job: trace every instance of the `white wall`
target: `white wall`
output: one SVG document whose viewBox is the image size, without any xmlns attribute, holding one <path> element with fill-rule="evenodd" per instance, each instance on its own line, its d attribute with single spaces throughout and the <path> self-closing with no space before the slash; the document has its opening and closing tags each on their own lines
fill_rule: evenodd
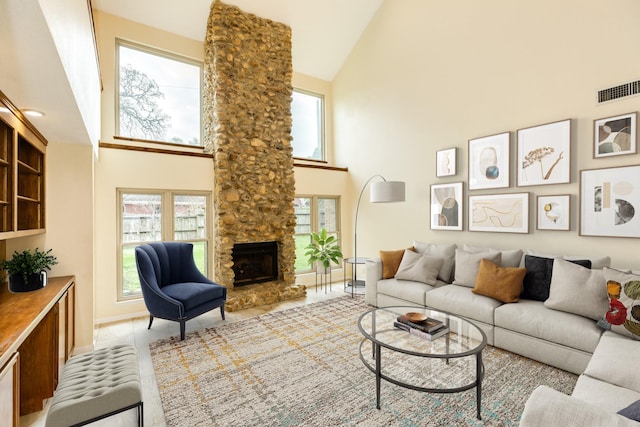
<svg viewBox="0 0 640 427">
<path fill-rule="evenodd" d="M 379 250 L 391 250 L 409 246 L 413 240 L 465 243 L 507 248 L 530 248 L 547 253 L 587 255 L 593 253 L 611 255 L 614 266 L 639 268 L 637 239 L 592 237 L 578 237 L 579 170 L 640 163 L 640 154 L 598 159 L 592 159 L 592 120 L 640 110 L 639 96 L 600 105 L 595 102 L 597 90 L 626 82 L 640 79 L 640 59 L 636 44 L 640 37 L 640 3 L 634 0 L 513 2 L 509 0 L 426 2 L 420 0 L 388 1 L 383 4 L 333 83 L 336 162 L 349 167 L 351 192 L 357 191 L 371 174 L 383 174 L 387 179 L 407 181 L 407 201 L 401 204 L 373 205 L 363 202 L 359 218 L 358 245 L 365 255 L 376 256 Z M 515 187 L 516 138 L 512 133 L 511 158 L 511 187 L 494 192 L 531 192 L 530 233 L 526 235 L 476 232 L 431 231 L 429 227 L 429 193 L 431 184 L 464 181 L 466 199 L 467 163 L 467 145 L 469 139 L 556 121 L 573 118 L 571 183 L 530 187 Z M 535 195 L 572 194 L 571 231 L 535 231 Z M 435 150 L 458 147 L 458 173 L 455 177 L 435 178 Z M 495 191 L 473 191 L 472 194 L 490 194 Z"/>
</svg>

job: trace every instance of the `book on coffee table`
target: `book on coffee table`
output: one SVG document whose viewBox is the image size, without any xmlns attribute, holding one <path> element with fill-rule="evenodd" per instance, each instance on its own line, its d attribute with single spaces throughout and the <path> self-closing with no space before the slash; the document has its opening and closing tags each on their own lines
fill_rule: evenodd
<svg viewBox="0 0 640 427">
<path fill-rule="evenodd" d="M 450 332 L 450 328 L 447 326 L 441 323 L 439 328 L 429 333 L 422 330 L 414 328 L 407 324 L 403 322 L 398 321 L 394 321 L 394 326 L 399 329 L 404 330 L 412 334 L 428 340 L 434 340 L 440 337 L 445 335 Z"/>
<path fill-rule="evenodd" d="M 405 315 L 398 316 L 397 321 L 398 322 L 405 324 L 415 329 L 428 333 L 432 333 L 440 328 L 444 325 L 442 321 L 435 319 L 431 318 L 427 318 L 424 320 L 418 322 L 409 320 Z"/>
</svg>

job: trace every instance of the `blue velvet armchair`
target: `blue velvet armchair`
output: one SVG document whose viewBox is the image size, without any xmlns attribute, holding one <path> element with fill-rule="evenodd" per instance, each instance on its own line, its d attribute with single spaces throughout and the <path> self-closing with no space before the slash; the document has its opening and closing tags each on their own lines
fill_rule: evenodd
<svg viewBox="0 0 640 427">
<path fill-rule="evenodd" d="M 193 257 L 193 247 L 192 243 L 174 242 L 158 242 L 138 246 L 134 249 L 138 274 L 145 304 L 150 314 L 148 329 L 150 329 L 155 317 L 180 322 L 180 338 L 184 341 L 186 321 L 219 307 L 221 312 L 222 319 L 225 320 L 224 305 L 226 300 L 227 288 L 211 281 L 198 270 Z"/>
</svg>

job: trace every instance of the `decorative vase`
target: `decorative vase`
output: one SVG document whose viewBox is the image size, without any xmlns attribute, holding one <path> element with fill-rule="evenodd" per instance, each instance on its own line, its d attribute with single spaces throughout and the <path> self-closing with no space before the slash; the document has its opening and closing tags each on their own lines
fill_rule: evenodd
<svg viewBox="0 0 640 427">
<path fill-rule="evenodd" d="M 9 291 L 14 293 L 27 292 L 38 290 L 46 286 L 47 279 L 47 275 L 45 271 L 38 273 L 34 273 L 27 276 L 27 281 L 25 282 L 23 275 L 9 275 Z"/>
</svg>

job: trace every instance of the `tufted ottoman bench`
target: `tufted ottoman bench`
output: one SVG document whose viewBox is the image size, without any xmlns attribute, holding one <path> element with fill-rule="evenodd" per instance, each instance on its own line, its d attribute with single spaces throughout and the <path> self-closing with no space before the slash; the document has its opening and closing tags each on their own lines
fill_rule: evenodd
<svg viewBox="0 0 640 427">
<path fill-rule="evenodd" d="M 119 345 L 75 356 L 69 359 L 65 366 L 46 418 L 45 427 L 64 427 L 87 424 L 133 408 L 138 408 L 138 425 L 143 426 L 143 406 L 140 377 L 136 351 L 132 345 Z"/>
</svg>

